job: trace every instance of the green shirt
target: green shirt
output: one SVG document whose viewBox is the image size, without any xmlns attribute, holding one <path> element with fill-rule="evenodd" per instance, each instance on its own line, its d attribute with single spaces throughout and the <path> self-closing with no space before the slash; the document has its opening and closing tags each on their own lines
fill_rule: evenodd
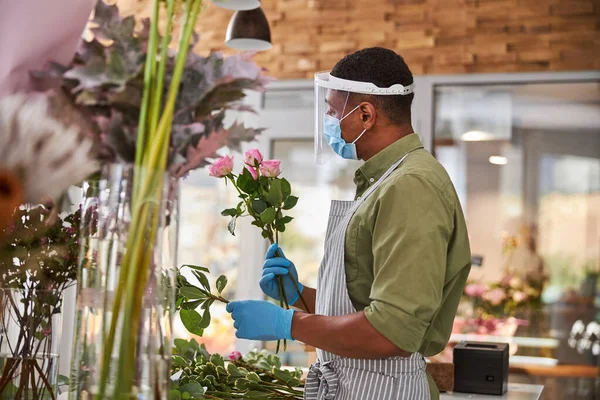
<svg viewBox="0 0 600 400">
<path fill-rule="evenodd" d="M 367 318 L 376 329 L 398 347 L 408 352 L 419 352 L 425 356 L 432 356 L 442 351 L 448 342 L 457 308 L 470 270 L 471 256 L 466 224 L 455 189 L 446 171 L 424 147 L 417 134 L 411 134 L 392 144 L 364 163 L 356 172 L 357 198 L 379 179 L 392 164 L 410 152 L 403 162 L 365 201 L 355 213 L 347 229 L 345 244 L 345 266 L 348 292 L 356 310 L 363 310 Z"/>
</svg>

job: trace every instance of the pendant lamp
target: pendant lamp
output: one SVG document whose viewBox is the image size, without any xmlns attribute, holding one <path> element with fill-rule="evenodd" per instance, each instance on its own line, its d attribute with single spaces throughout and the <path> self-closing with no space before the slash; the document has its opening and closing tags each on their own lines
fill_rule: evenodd
<svg viewBox="0 0 600 400">
<path fill-rule="evenodd" d="M 233 10 L 251 10 L 260 7 L 260 0 L 213 0 L 214 4 L 222 8 Z"/>
<path fill-rule="evenodd" d="M 269 50 L 272 46 L 270 28 L 266 16 L 261 8 L 257 8 L 252 10 L 243 10 L 235 12 L 230 21 L 227 30 L 225 44 L 229 47 L 237 50 L 256 51 Z"/>
</svg>

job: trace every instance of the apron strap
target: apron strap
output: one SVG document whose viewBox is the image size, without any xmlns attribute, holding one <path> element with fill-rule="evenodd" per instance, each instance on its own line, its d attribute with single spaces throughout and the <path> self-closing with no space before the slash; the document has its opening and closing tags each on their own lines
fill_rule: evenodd
<svg viewBox="0 0 600 400">
<path fill-rule="evenodd" d="M 377 182 L 367 189 L 367 190 L 363 195 L 359 197 L 358 202 L 359 203 L 360 203 L 365 199 L 388 177 L 408 156 L 412 151 L 403 156 L 402 158 L 394 163 L 380 178 Z"/>
<path fill-rule="evenodd" d="M 311 366 L 306 379 L 304 391 L 304 400 L 315 400 L 319 398 L 320 386 L 323 394 L 322 400 L 331 400 L 335 399 L 337 392 L 339 379 L 337 374 L 331 367 L 329 362 L 322 363 L 318 361 Z"/>
</svg>

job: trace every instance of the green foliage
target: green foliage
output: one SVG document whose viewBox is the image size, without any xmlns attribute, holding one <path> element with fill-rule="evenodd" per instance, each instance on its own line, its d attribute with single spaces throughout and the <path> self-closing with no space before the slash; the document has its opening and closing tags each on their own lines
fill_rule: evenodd
<svg viewBox="0 0 600 400">
<path fill-rule="evenodd" d="M 6 347 L 12 353 L 3 355 L 6 362 L 0 366 L 0 392 L 4 398 L 18 398 L 25 388 L 40 392 L 45 391 L 48 397 L 54 396 L 56 390 L 60 391 L 66 383 L 65 378 L 61 376 L 56 388 L 47 384 L 40 376 L 42 370 L 40 364 L 44 362 L 37 358 L 31 357 L 50 344 L 54 335 L 52 321 L 53 316 L 61 312 L 64 291 L 75 283 L 79 262 L 79 240 L 80 232 L 95 233 L 97 229 L 97 216 L 95 208 L 89 207 L 83 217 L 81 209 L 63 218 L 59 217 L 51 205 L 40 205 L 36 206 L 23 206 L 14 210 L 13 223 L 0 233 L 0 302 L 5 306 L 0 314 L 0 326 L 6 327 L 18 320 L 21 332 L 17 337 L 3 335 Z M 11 366 L 15 361 L 22 364 L 17 368 Z M 88 260 L 84 258 L 80 261 L 87 267 Z M 36 382 L 34 388 L 30 388 L 30 383 Z M 82 254 L 88 253 L 86 248 Z M 47 369 L 44 374 L 51 373 Z M 18 382 L 18 387 L 12 384 Z"/>
<path fill-rule="evenodd" d="M 149 37 L 149 20 L 143 20 L 141 29 L 136 31 L 134 16 L 122 17 L 116 5 L 109 5 L 102 0 L 97 2 L 91 29 L 94 36 L 90 41 L 82 40 L 73 61 L 67 66 L 52 64 L 45 70 L 32 73 L 39 91 L 52 88 L 50 97 L 56 117 L 66 122 L 77 124 L 81 130 L 98 138 L 100 159 L 107 162 L 122 161 L 131 162 L 135 159 L 137 126 L 142 102 L 144 73 Z M 242 142 L 251 141 L 263 130 L 246 127 L 237 121 L 226 127 L 224 119 L 226 110 L 253 111 L 250 107 L 240 104 L 246 90 L 262 90 L 267 80 L 261 73 L 261 69 L 243 53 L 224 58 L 219 52 L 203 57 L 190 51 L 187 57 L 175 106 L 169 146 L 169 165 L 180 177 L 190 170 L 208 165 L 207 158 L 217 158 L 216 150 L 225 146 L 238 152 Z M 166 93 L 173 78 L 176 54 L 169 54 L 166 63 L 165 83 L 162 98 L 167 99 Z"/>
<path fill-rule="evenodd" d="M 226 287 L 228 279 L 224 276 L 219 276 L 216 282 L 217 295 L 211 293 L 211 287 L 208 275 L 208 269 L 201 267 L 190 265 L 183 265 L 178 272 L 177 278 L 176 301 L 182 323 L 189 332 L 202 337 L 205 328 L 209 326 L 211 321 L 210 306 L 217 301 L 225 303 L 229 302 L 222 297 L 222 293 Z M 181 273 L 181 268 L 189 268 L 201 286 L 197 286 L 186 279 Z M 202 309 L 202 314 L 195 310 Z"/>
<path fill-rule="evenodd" d="M 171 373 L 172 385 L 170 400 L 185 399 L 244 399 L 299 400 L 303 398 L 302 388 L 304 384 L 301 379 L 303 372 L 299 369 L 292 370 L 282 369 L 280 358 L 265 351 L 250 353 L 244 357 L 233 357 L 227 362 L 219 355 L 211 355 L 204 346 L 193 340 L 187 341 L 180 339 L 176 339 Z"/>
</svg>

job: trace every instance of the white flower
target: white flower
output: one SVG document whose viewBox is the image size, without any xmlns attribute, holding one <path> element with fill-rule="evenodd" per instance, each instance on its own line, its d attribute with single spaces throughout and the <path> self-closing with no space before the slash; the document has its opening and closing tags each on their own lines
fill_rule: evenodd
<svg viewBox="0 0 600 400">
<path fill-rule="evenodd" d="M 57 199 L 69 186 L 80 182 L 99 168 L 91 153 L 93 144 L 92 140 L 84 137 L 74 126 L 66 127 L 48 114 L 47 98 L 40 94 L 32 95 L 16 94 L 0 98 L 0 169 L 8 170 L 17 175 L 21 181 L 25 194 L 25 202 L 38 203 L 44 198 Z"/>
</svg>

